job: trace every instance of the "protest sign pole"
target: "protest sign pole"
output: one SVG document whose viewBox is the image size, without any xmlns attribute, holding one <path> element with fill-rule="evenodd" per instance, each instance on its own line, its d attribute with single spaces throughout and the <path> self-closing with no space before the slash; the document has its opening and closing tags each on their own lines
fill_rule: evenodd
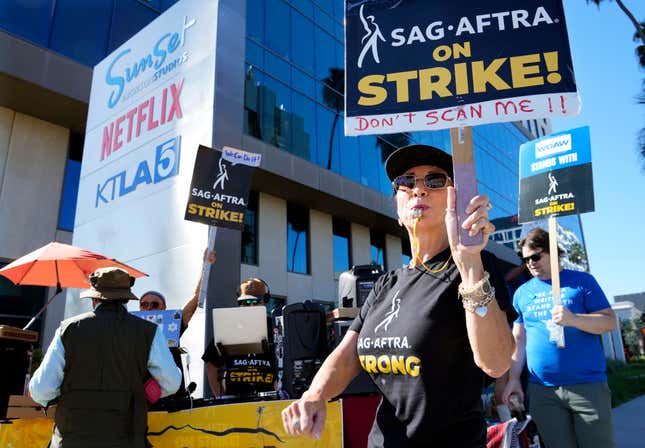
<svg viewBox="0 0 645 448">
<path fill-rule="evenodd" d="M 477 245 L 483 241 L 483 236 L 482 232 L 478 232 L 475 236 L 470 236 L 467 230 L 463 229 L 461 225 L 468 216 L 466 213 L 466 209 L 470 200 L 478 193 L 473 151 L 472 128 L 469 126 L 461 126 L 457 128 L 451 128 L 450 131 L 453 154 L 453 178 L 456 194 L 456 207 L 458 222 L 460 240 L 461 244 L 468 246 Z"/>
<path fill-rule="evenodd" d="M 557 239 L 557 223 L 555 215 L 550 215 L 548 219 L 549 233 L 549 243 L 550 263 L 552 287 L 553 306 L 557 306 L 562 305 L 560 293 L 559 259 Z M 558 348 L 564 348 L 565 346 L 563 330 L 562 328 L 562 334 L 556 340 Z"/>
<path fill-rule="evenodd" d="M 203 308 L 207 294 L 208 288 L 208 283 L 211 269 L 213 266 L 209 263 L 204 262 L 203 266 L 201 286 L 199 294 L 198 305 L 199 308 Z M 208 239 L 206 252 L 204 255 L 205 259 L 209 256 L 209 252 L 214 250 L 217 231 L 217 226 L 209 226 L 208 231 Z"/>
</svg>

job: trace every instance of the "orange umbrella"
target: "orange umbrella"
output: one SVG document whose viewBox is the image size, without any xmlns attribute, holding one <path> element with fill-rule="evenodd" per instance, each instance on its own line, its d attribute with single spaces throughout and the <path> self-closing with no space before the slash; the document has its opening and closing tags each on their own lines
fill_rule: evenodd
<svg viewBox="0 0 645 448">
<path fill-rule="evenodd" d="M 66 244 L 56 242 L 52 242 L 14 261 L 0 270 L 0 274 L 18 285 L 50 286 L 57 288 L 56 293 L 30 322 L 25 328 L 29 327 L 63 288 L 86 288 L 90 286 L 88 278 L 90 273 L 99 268 L 113 266 L 126 270 L 133 277 L 148 276 L 146 274 L 107 256 Z"/>
</svg>

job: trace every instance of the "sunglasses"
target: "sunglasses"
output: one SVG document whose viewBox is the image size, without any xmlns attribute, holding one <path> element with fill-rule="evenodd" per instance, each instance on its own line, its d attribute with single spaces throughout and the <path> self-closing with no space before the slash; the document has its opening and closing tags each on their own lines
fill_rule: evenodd
<svg viewBox="0 0 645 448">
<path fill-rule="evenodd" d="M 247 306 L 258 305 L 261 303 L 261 299 L 244 299 L 239 301 L 239 305 L 242 306 Z"/>
<path fill-rule="evenodd" d="M 408 189 L 412 189 L 415 188 L 417 180 L 422 179 L 426 188 L 433 189 L 440 189 L 445 187 L 450 179 L 450 177 L 443 173 L 434 172 L 426 174 L 424 177 L 416 177 L 412 174 L 397 176 L 392 183 L 395 192 L 399 190 L 399 188 L 404 187 Z"/>
<path fill-rule="evenodd" d="M 540 260 L 542 256 L 543 252 L 538 252 L 526 257 L 522 257 L 522 262 L 526 264 L 530 261 L 536 262 Z"/>
<path fill-rule="evenodd" d="M 144 309 L 158 309 L 161 307 L 161 303 L 157 301 L 144 301 L 140 302 L 140 307 Z"/>
</svg>

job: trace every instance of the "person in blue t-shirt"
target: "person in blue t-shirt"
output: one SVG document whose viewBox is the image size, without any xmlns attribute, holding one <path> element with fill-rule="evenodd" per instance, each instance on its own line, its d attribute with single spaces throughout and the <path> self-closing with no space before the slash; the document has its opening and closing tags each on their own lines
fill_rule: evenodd
<svg viewBox="0 0 645 448">
<path fill-rule="evenodd" d="M 508 382 L 503 393 L 503 401 L 507 403 L 512 393 L 523 399 L 520 376 L 525 360 L 529 370 L 529 410 L 548 448 L 578 448 L 597 447 L 610 448 L 615 446 L 611 409 L 611 394 L 607 384 L 605 357 L 599 335 L 613 330 L 616 324 L 616 317 L 599 285 L 591 274 L 563 269 L 559 272 L 562 305 L 553 306 L 548 232 L 536 227 L 520 243 L 523 261 L 534 278 L 519 287 L 514 295 L 513 304 L 519 315 L 513 327 L 516 346 Z M 565 348 L 558 348 L 555 343 L 559 330 L 564 332 Z"/>
</svg>

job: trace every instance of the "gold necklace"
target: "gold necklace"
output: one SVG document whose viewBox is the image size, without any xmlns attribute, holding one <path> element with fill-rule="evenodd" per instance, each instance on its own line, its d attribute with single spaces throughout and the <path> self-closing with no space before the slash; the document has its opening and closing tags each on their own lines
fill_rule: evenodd
<svg viewBox="0 0 645 448">
<path fill-rule="evenodd" d="M 450 254 L 448 258 L 444 264 L 443 263 L 442 267 L 436 270 L 432 270 L 427 268 L 423 262 L 421 264 L 426 272 L 431 273 L 439 273 L 445 270 L 447 267 L 452 258 L 452 254 Z"/>
<path fill-rule="evenodd" d="M 446 261 L 442 266 L 442 267 L 436 270 L 432 270 L 427 268 L 424 263 L 419 257 L 418 245 L 418 241 L 416 237 L 416 227 L 419 220 L 417 217 L 413 230 L 413 247 L 415 255 L 414 256 L 414 262 L 419 261 L 422 266 L 426 272 L 435 274 L 444 271 L 447 267 L 449 263 L 452 258 L 452 252 Z"/>
</svg>

